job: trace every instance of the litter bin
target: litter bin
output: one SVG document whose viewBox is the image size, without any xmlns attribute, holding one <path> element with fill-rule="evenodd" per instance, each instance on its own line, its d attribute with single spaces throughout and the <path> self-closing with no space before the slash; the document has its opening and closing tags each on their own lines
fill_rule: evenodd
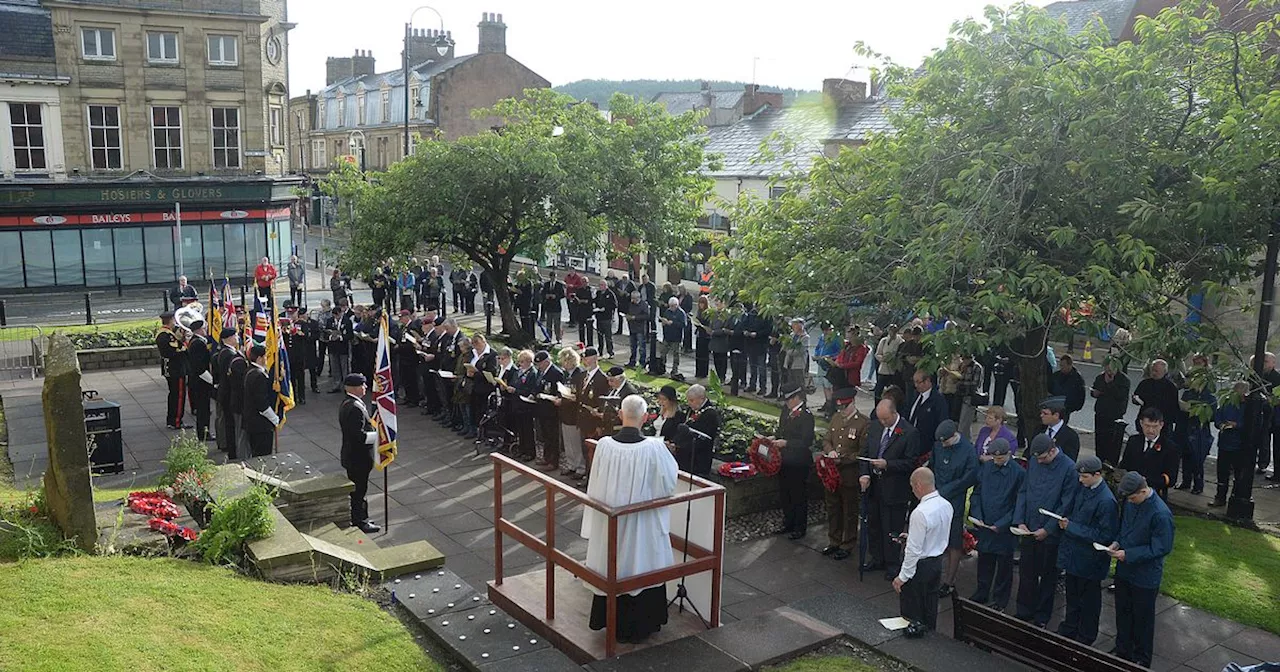
<svg viewBox="0 0 1280 672">
<path fill-rule="evenodd" d="M 121 473 L 124 469 L 123 449 L 120 404 L 99 398 L 95 391 L 86 391 L 83 400 L 86 434 L 93 444 L 90 456 L 91 470 L 95 473 Z"/>
</svg>

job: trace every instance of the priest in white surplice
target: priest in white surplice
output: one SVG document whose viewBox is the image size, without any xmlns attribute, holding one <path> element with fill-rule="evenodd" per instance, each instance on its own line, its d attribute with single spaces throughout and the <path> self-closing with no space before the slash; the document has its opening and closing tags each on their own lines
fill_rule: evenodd
<svg viewBox="0 0 1280 672">
<path fill-rule="evenodd" d="M 676 487 L 678 467 L 674 457 L 661 439 L 642 436 L 641 431 L 648 405 L 640 395 L 630 395 L 621 402 L 620 417 L 623 427 L 613 436 L 600 439 L 595 451 L 587 493 L 591 497 L 614 508 L 673 495 Z M 621 517 L 618 521 L 617 544 L 617 578 L 622 579 L 671 566 L 674 560 L 670 538 L 669 513 L 664 507 Z M 617 640 L 626 643 L 640 642 L 660 629 L 667 621 L 666 586 L 660 583 L 628 595 L 619 595 L 617 603 Z M 582 536 L 588 541 L 586 565 L 603 576 L 608 576 L 608 517 L 588 507 L 583 516 Z M 594 598 L 589 626 L 595 630 L 606 628 L 607 599 L 598 593 Z"/>
</svg>

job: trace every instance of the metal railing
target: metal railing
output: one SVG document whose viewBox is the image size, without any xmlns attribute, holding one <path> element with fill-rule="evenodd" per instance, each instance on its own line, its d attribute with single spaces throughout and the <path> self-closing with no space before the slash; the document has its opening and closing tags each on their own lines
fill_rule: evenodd
<svg viewBox="0 0 1280 672">
<path fill-rule="evenodd" d="M 43 353 L 43 332 L 39 326 L 0 326 L 0 379 L 10 380 L 21 377 L 32 379 L 43 373 L 44 358 Z"/>
<path fill-rule="evenodd" d="M 711 601 L 708 619 L 712 628 L 719 626 L 722 561 L 724 546 L 723 525 L 717 523 L 711 550 L 687 543 L 687 559 L 665 568 L 622 579 L 617 576 L 617 552 L 618 520 L 623 516 L 706 498 L 714 498 L 715 521 L 724 521 L 726 492 L 722 486 L 684 472 L 679 472 L 678 480 L 691 484 L 690 490 L 667 497 L 635 503 L 622 507 L 610 507 L 588 496 L 582 491 L 561 482 L 504 455 L 494 453 L 490 456 L 494 466 L 495 585 L 501 586 L 504 580 L 503 555 L 505 534 L 544 558 L 546 575 L 545 618 L 549 621 L 555 619 L 555 568 L 560 566 L 603 593 L 607 598 L 606 657 L 613 657 L 617 649 L 617 596 L 704 572 L 711 571 Z M 608 517 L 608 575 L 602 575 L 556 547 L 556 494 L 561 494 Z M 503 516 L 503 471 L 511 471 L 542 486 L 545 496 L 546 516 L 544 541 Z M 685 552 L 686 539 L 673 531 L 670 535 L 673 548 Z"/>
</svg>

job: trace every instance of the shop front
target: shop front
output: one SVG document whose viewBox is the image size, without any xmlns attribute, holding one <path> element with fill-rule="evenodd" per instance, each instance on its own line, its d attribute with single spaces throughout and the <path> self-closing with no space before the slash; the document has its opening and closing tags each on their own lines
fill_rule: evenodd
<svg viewBox="0 0 1280 672">
<path fill-rule="evenodd" d="M 267 256 L 281 269 L 294 251 L 290 219 L 297 179 L 243 178 L 239 179 L 164 181 L 153 180 L 103 183 L 80 181 L 0 184 L 0 294 L 19 291 L 93 287 L 172 285 L 181 274 L 193 281 L 226 277 L 238 284 L 246 281 L 261 258 Z"/>
</svg>

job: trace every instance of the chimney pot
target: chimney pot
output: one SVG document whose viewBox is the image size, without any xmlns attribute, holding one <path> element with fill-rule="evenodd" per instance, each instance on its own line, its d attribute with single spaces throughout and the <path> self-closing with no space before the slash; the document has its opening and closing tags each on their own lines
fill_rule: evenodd
<svg viewBox="0 0 1280 672">
<path fill-rule="evenodd" d="M 452 38 L 451 31 L 446 31 L 446 38 L 452 41 Z"/>
<path fill-rule="evenodd" d="M 496 22 L 498 23 L 502 23 L 503 21 L 502 15 L 503 14 L 499 13 L 496 16 Z"/>
</svg>

